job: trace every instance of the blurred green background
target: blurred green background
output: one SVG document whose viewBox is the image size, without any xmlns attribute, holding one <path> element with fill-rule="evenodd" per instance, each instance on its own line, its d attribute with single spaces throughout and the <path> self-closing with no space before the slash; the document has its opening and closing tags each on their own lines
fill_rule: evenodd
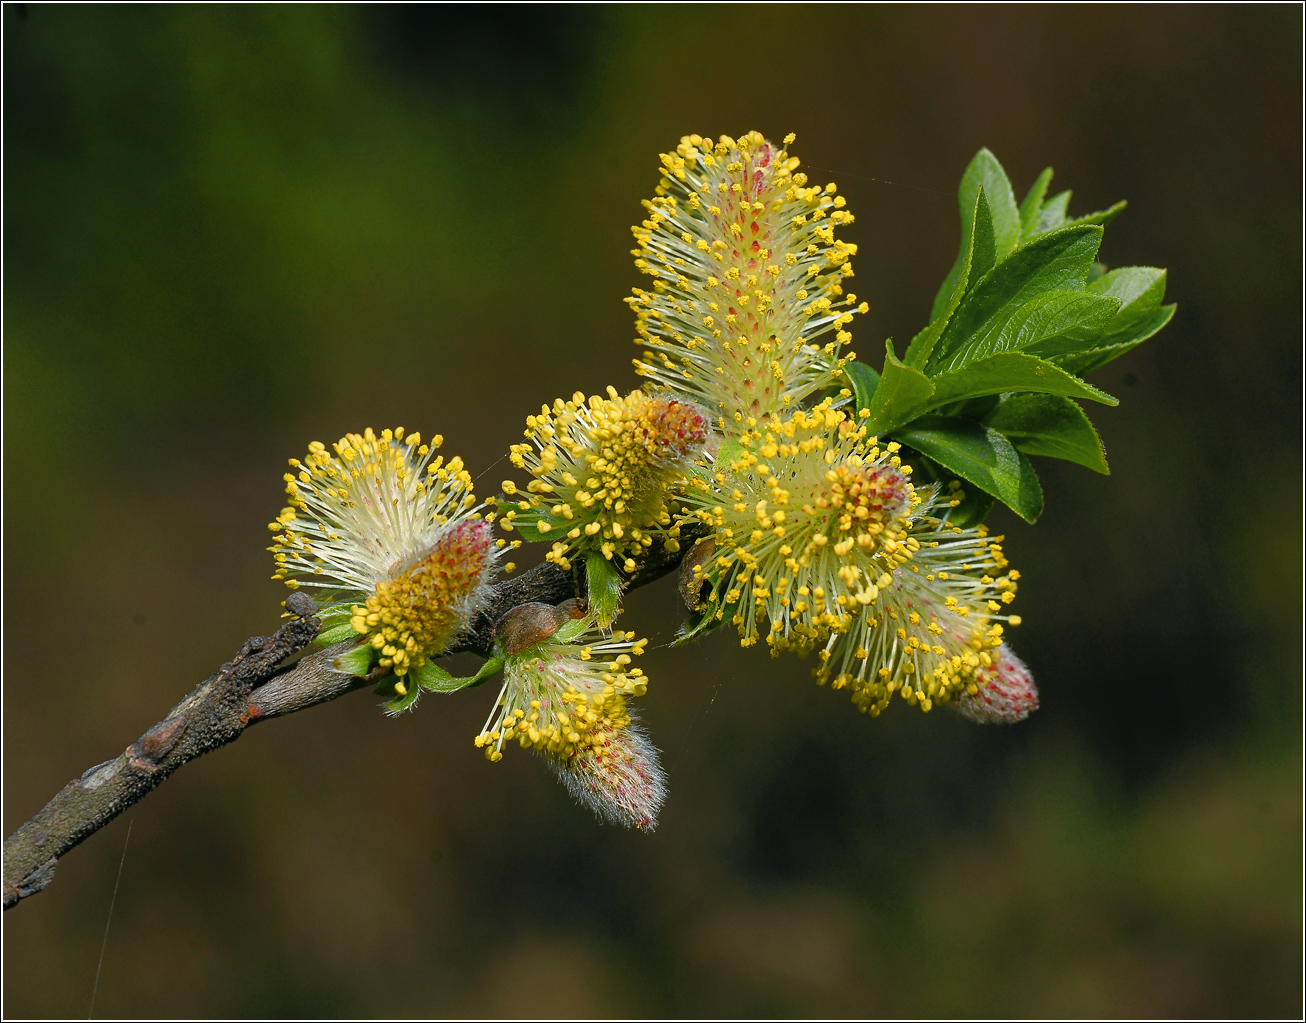
<svg viewBox="0 0 1306 1023">
<path fill-rule="evenodd" d="M 671 799 L 652 837 L 600 826 L 526 753 L 489 766 L 471 744 L 494 693 L 425 698 L 415 715 L 390 722 L 364 693 L 264 726 L 186 770 L 60 863 L 54 885 L 4 917 L 4 1011 L 12 1017 L 86 1014 L 128 819 L 133 825 L 94 1012 L 106 1016 L 982 1015 L 1291 1016 L 1301 1013 L 1301 9 L 1279 8 L 58 6 L 4 4 L 4 827 L 8 834 L 84 768 L 115 755 L 251 635 L 275 629 L 284 591 L 271 581 L 266 524 L 281 506 L 284 459 L 368 424 L 442 432 L 491 492 L 528 411 L 558 395 L 632 385 L 630 225 L 656 183 L 657 156 L 686 133 L 797 132 L 795 151 L 815 180 L 836 180 L 856 215 L 856 291 L 872 308 L 855 326 L 855 347 L 877 366 L 883 338 L 914 334 L 956 252 L 956 180 L 977 147 L 993 148 L 1021 192 L 1049 162 L 1078 214 L 1129 199 L 1101 254 L 1108 265 L 1166 265 L 1179 316 L 1158 338 L 1093 376 L 1122 406 L 1094 409 L 1114 475 L 1040 459 L 1049 510 L 1034 528 L 996 514 L 1022 579 L 1016 647 L 1037 675 L 1044 707 L 1019 728 L 985 728 L 898 705 L 873 722 L 808 679 L 808 665 L 740 650 L 727 635 L 645 658 L 653 686 L 641 706 L 670 773 Z M 681 619 L 670 579 L 632 595 L 624 624 L 665 643 Z"/>
</svg>

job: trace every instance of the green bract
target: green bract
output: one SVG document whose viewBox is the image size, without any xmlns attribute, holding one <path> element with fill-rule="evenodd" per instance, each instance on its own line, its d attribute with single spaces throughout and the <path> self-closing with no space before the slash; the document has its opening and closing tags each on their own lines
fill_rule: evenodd
<svg viewBox="0 0 1306 1023">
<path fill-rule="evenodd" d="M 1115 405 L 1117 400 L 1079 378 L 1156 334 L 1173 316 L 1175 305 L 1164 305 L 1165 270 L 1132 266 L 1108 272 L 1096 259 L 1105 226 L 1126 207 L 1124 202 L 1081 218 L 1068 219 L 1069 191 L 1045 198 L 1053 170 L 1044 170 L 1019 206 L 1001 164 L 983 148 L 965 171 L 958 191 L 962 225 L 960 253 L 934 300 L 930 323 L 914 337 L 901 360 L 889 340 L 882 374 L 857 362 L 845 369 L 859 409 L 866 409 L 870 431 L 912 448 L 922 479 L 944 481 L 955 476 L 983 492 L 969 493 L 953 515 L 958 524 L 981 521 L 996 498 L 1031 523 L 1042 512 L 1042 491 L 1028 455 L 1062 458 L 1106 474 L 1108 469 L 1101 441 L 1076 399 Z"/>
</svg>

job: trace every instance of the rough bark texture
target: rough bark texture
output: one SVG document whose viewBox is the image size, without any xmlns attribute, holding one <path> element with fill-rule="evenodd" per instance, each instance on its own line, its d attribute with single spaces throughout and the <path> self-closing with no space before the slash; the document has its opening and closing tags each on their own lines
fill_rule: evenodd
<svg viewBox="0 0 1306 1023">
<path fill-rule="evenodd" d="M 59 858 L 136 803 L 183 764 L 235 740 L 253 723 L 302 710 L 376 683 L 381 672 L 360 678 L 332 669 L 333 660 L 353 644 L 349 641 L 306 655 L 291 666 L 280 667 L 285 660 L 307 648 L 320 628 L 311 599 L 300 592 L 288 597 L 286 607 L 296 617 L 271 636 L 250 638 L 236 656 L 177 704 L 163 720 L 144 733 L 118 757 L 91 768 L 65 786 L 48 804 L 4 842 L 3 904 L 5 911 L 50 884 Z M 489 604 L 470 629 L 448 652 L 472 651 L 488 657 L 499 621 L 512 609 L 526 603 L 556 604 L 586 595 L 583 572 L 567 572 L 547 562 L 496 585 Z M 680 554 L 657 547 L 628 581 L 628 588 L 644 585 L 673 570 L 680 562 Z M 695 533 L 682 537 L 682 550 L 692 546 Z"/>
<path fill-rule="evenodd" d="M 238 738 L 255 717 L 249 698 L 255 687 L 271 678 L 279 664 L 308 645 L 320 627 L 310 600 L 297 594 L 287 601 L 288 610 L 302 613 L 271 636 L 248 639 L 238 654 L 176 705 L 163 720 L 144 733 L 118 757 L 91 768 L 66 786 L 35 816 L 5 841 L 3 903 L 5 910 L 50 884 L 58 858 L 129 808 L 183 764 Z"/>
</svg>

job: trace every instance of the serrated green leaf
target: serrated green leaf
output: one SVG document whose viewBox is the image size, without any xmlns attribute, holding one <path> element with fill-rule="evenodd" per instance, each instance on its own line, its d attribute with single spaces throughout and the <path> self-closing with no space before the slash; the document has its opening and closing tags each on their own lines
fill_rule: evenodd
<svg viewBox="0 0 1306 1023">
<path fill-rule="evenodd" d="M 947 486 L 955 480 L 955 475 L 924 456 L 915 456 L 911 461 L 917 471 L 912 480 L 918 485 L 922 482 L 939 484 L 943 493 L 948 495 L 951 506 L 948 516 L 949 523 L 963 528 L 979 524 L 987 517 L 996 499 L 973 484 L 967 484 L 955 489 Z"/>
<path fill-rule="evenodd" d="M 324 648 L 351 638 L 357 638 L 357 633 L 351 626 L 353 602 L 344 602 L 318 608 L 314 616 L 318 618 L 321 624 L 318 634 L 313 641 L 315 645 Z"/>
<path fill-rule="evenodd" d="M 1042 510 L 1043 497 L 1036 473 L 1026 457 L 1003 435 L 996 430 L 973 421 L 935 415 L 922 417 L 894 434 L 898 440 L 923 454 L 954 474 L 1000 500 L 1028 522 L 1034 522 Z"/>
<path fill-rule="evenodd" d="M 589 607 L 600 627 L 605 629 L 609 628 L 619 606 L 622 584 L 616 568 L 602 553 L 594 553 L 587 556 L 586 565 Z"/>
<path fill-rule="evenodd" d="M 1105 226 L 1115 219 L 1127 206 L 1127 201 L 1122 200 L 1105 210 L 1099 211 L 1080 217 L 1067 220 L 1060 226 L 1065 227 L 1083 225 L 1096 225 Z"/>
<path fill-rule="evenodd" d="M 1037 223 L 1039 214 L 1041 209 L 1051 180 L 1053 176 L 1053 169 L 1049 166 L 1038 177 L 1021 203 L 1019 209 L 1022 239 L 1029 237 Z"/>
<path fill-rule="evenodd" d="M 1020 229 L 1020 217 L 1011 184 L 1003 168 L 993 153 L 986 148 L 982 148 L 973 159 L 963 176 L 959 192 L 959 207 L 964 211 L 970 208 L 974 198 L 981 189 L 985 192 L 991 213 L 997 260 L 1005 258 L 1018 244 Z"/>
<path fill-rule="evenodd" d="M 457 691 L 467 687 L 473 679 L 462 677 L 456 677 L 439 665 L 429 660 L 421 666 L 411 671 L 410 675 L 420 688 L 429 692 L 441 692 L 445 693 Z"/>
<path fill-rule="evenodd" d="M 722 440 L 714 457 L 714 464 L 719 467 L 728 468 L 730 464 L 740 458 L 744 451 L 743 447 L 739 442 L 737 438 L 728 436 Z"/>
<path fill-rule="evenodd" d="M 1167 275 L 1166 270 L 1150 267 L 1124 267 L 1109 272 L 1087 285 L 1087 290 L 1091 293 L 1117 299 L 1120 304 L 1119 313 L 1125 314 L 1159 306 L 1165 294 Z"/>
<path fill-rule="evenodd" d="M 1068 217 L 1067 212 L 1072 193 L 1070 190 L 1066 190 L 1045 201 L 1040 211 L 1032 233 L 1030 237 L 1035 237 L 1058 229 L 1066 225 Z"/>
<path fill-rule="evenodd" d="M 1164 296 L 1167 276 L 1165 270 L 1149 267 L 1124 267 L 1107 273 L 1087 285 L 1086 291 L 1095 296 L 1119 301 L 1121 306 L 1089 346 L 1072 349 L 1056 346 L 1034 346 L 1028 350 L 1047 358 L 1068 371 L 1077 374 L 1086 373 L 1124 354 L 1154 335 L 1168 323 L 1174 312 L 1174 306 L 1159 306 Z"/>
<path fill-rule="evenodd" d="M 1065 459 L 1103 474 L 1109 473 L 1103 446 L 1097 432 L 1081 408 L 1068 398 L 1044 394 L 1017 394 L 1001 402 L 987 418 L 986 424 L 1008 437 L 1018 450 L 1026 454 Z"/>
<path fill-rule="evenodd" d="M 972 261 L 968 276 L 970 280 L 979 281 L 999 260 L 999 245 L 986 192 L 981 186 L 977 191 L 973 235 Z"/>
<path fill-rule="evenodd" d="M 974 213 L 979 192 L 983 188 L 991 218 L 996 260 L 1000 261 L 1015 249 L 1020 237 L 1020 217 L 1010 183 L 1001 165 L 988 148 L 979 151 L 964 171 L 958 192 L 958 202 L 962 225 L 962 231 L 958 255 L 933 304 L 930 320 L 938 319 L 953 293 L 967 252 L 971 247 L 971 238 L 975 224 Z"/>
<path fill-rule="evenodd" d="M 948 278 L 952 283 L 950 296 L 940 311 L 937 302 L 929 324 L 912 339 L 905 354 L 904 362 L 908 365 L 918 368 L 922 367 L 929 358 L 935 344 L 947 326 L 965 294 L 973 275 L 971 271 L 974 257 L 974 233 L 972 232 L 959 264 L 955 265 Z M 977 193 L 971 216 L 972 223 L 979 214 L 980 197 Z M 945 280 L 944 290 L 950 286 Z"/>
<path fill-rule="evenodd" d="M 886 344 L 886 359 L 880 383 L 869 406 L 870 415 L 866 422 L 869 432 L 876 435 L 887 433 L 895 426 L 910 421 L 924 408 L 933 392 L 933 386 L 925 374 L 898 361 L 890 339 Z"/>
<path fill-rule="evenodd" d="M 1118 405 L 1117 399 L 1071 375 L 1052 363 L 1024 353 L 1005 352 L 972 362 L 959 370 L 943 373 L 933 378 L 933 393 L 921 409 L 935 409 L 949 403 L 982 396 L 1010 392 L 1035 392 L 1087 399 L 1110 405 Z"/>
<path fill-rule="evenodd" d="M 719 616 L 720 602 L 714 590 L 713 594 L 707 602 L 704 610 L 698 612 L 686 622 L 677 632 L 671 643 L 673 647 L 682 645 L 719 627 L 724 621 L 724 615 Z"/>
<path fill-rule="evenodd" d="M 1056 290 L 1038 295 L 1015 312 L 996 335 L 991 334 L 985 343 L 975 346 L 973 358 L 1004 351 L 1021 351 L 1044 358 L 1084 350 L 1096 344 L 1119 307 L 1115 298 L 1078 291 Z"/>
<path fill-rule="evenodd" d="M 581 618 L 568 621 L 561 625 L 552 638 L 557 642 L 563 643 L 570 642 L 588 630 L 593 625 L 593 618 L 589 614 Z"/>
<path fill-rule="evenodd" d="M 315 611 L 314 616 L 318 618 L 323 629 L 331 628 L 348 621 L 352 618 L 352 609 L 356 603 L 352 601 L 320 607 Z"/>
<path fill-rule="evenodd" d="M 709 585 L 708 596 L 700 607 L 692 611 L 690 618 L 680 627 L 672 641 L 671 646 L 680 646 L 719 627 L 724 622 L 724 615 L 719 615 L 721 607 L 721 595 L 729 586 L 737 567 L 729 569 L 726 585 L 722 587 L 721 570 L 714 559 L 709 559 L 704 566 L 703 581 Z"/>
<path fill-rule="evenodd" d="M 868 408 L 872 397 L 878 387 L 880 380 L 880 374 L 867 364 L 857 361 L 845 364 L 844 371 L 851 384 L 855 395 L 855 404 L 858 409 Z"/>
<path fill-rule="evenodd" d="M 1090 225 L 1068 228 L 1037 238 L 1000 263 L 982 280 L 969 289 L 931 352 L 926 371 L 931 376 L 939 370 L 959 368 L 972 358 L 972 351 L 982 351 L 990 334 L 998 334 L 1009 319 L 1026 303 L 1040 293 L 1055 290 L 1081 290 L 1101 240 L 1102 228 Z"/>
<path fill-rule="evenodd" d="M 1056 358 L 1055 363 L 1068 372 L 1079 374 L 1087 373 L 1125 354 L 1160 331 L 1174 315 L 1177 306 L 1173 304 L 1143 311 L 1114 327 L 1099 340 L 1098 346 L 1089 351 Z"/>
</svg>

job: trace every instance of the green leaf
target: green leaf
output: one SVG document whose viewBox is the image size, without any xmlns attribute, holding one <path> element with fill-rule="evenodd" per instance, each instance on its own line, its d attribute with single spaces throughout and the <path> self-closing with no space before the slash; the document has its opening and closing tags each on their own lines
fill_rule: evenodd
<svg viewBox="0 0 1306 1023">
<path fill-rule="evenodd" d="M 921 408 L 925 410 L 936 410 L 946 404 L 1011 392 L 1026 392 L 1043 393 L 1090 400 L 1113 406 L 1120 404 L 1118 399 L 1074 376 L 1050 361 L 1020 352 L 1006 352 L 975 361 L 962 369 L 941 374 L 933 378 L 934 393 Z"/>
<path fill-rule="evenodd" d="M 871 434 L 882 435 L 888 432 L 896 425 L 908 422 L 926 405 L 933 391 L 933 386 L 925 375 L 899 361 L 894 351 L 892 341 L 888 340 L 886 344 L 886 356 L 883 375 L 869 407 L 870 415 L 866 423 Z"/>
<path fill-rule="evenodd" d="M 957 259 L 935 298 L 930 320 L 938 319 L 954 292 L 966 254 L 971 247 L 971 238 L 976 222 L 974 214 L 980 189 L 985 192 L 990 213 L 996 260 L 1000 261 L 1015 249 L 1020 237 L 1020 216 L 1007 175 L 993 154 L 986 148 L 979 151 L 963 173 L 958 192 L 958 204 L 963 227 Z"/>
<path fill-rule="evenodd" d="M 361 644 L 340 655 L 333 663 L 333 667 L 337 670 L 347 672 L 359 677 L 366 676 L 378 658 L 376 650 L 369 644 Z"/>
<path fill-rule="evenodd" d="M 1089 284 L 1086 289 L 1094 294 L 1114 298 L 1120 302 L 1119 312 L 1126 315 L 1159 306 L 1165 294 L 1167 274 L 1163 269 L 1148 267 L 1124 267 L 1109 272 Z"/>
<path fill-rule="evenodd" d="M 999 260 L 998 240 L 985 190 L 981 186 L 977 193 L 973 232 L 973 241 L 971 263 L 968 278 L 975 281 L 980 280 Z"/>
<path fill-rule="evenodd" d="M 988 148 L 982 148 L 973 159 L 963 175 L 958 194 L 960 208 L 964 215 L 973 207 L 977 194 L 983 189 L 991 212 L 993 233 L 997 260 L 1001 260 L 1014 250 L 1019 240 L 1020 217 L 1010 181 L 998 160 Z"/>
<path fill-rule="evenodd" d="M 937 302 L 929 324 L 913 338 L 907 349 L 904 360 L 908 365 L 919 368 L 927 361 L 936 342 L 947 326 L 966 292 L 969 282 L 973 278 L 972 269 L 974 258 L 975 235 L 972 231 L 964 256 L 958 266 L 954 266 L 955 278 L 951 273 L 952 291 L 943 309 L 939 311 Z M 977 193 L 971 221 L 980 216 L 981 195 Z M 948 287 L 946 280 L 944 287 Z"/>
<path fill-rule="evenodd" d="M 723 587 L 720 577 L 720 570 L 714 559 L 707 562 L 710 566 L 703 577 L 710 585 L 709 594 L 700 611 L 696 610 L 677 632 L 672 642 L 671 646 L 679 646 L 721 626 L 726 618 L 721 612 L 721 594 L 728 589 L 738 568 L 731 568 Z"/>
<path fill-rule="evenodd" d="M 948 484 L 957 483 L 953 474 L 924 456 L 917 456 L 911 460 L 917 471 L 912 482 L 938 483 L 953 503 L 947 519 L 952 524 L 963 528 L 979 524 L 986 518 L 996 500 L 993 496 L 973 485 L 949 487 Z"/>
<path fill-rule="evenodd" d="M 728 469 L 731 463 L 739 459 L 744 452 L 744 448 L 735 437 L 727 436 L 721 442 L 713 459 L 714 466 L 720 469 Z"/>
<path fill-rule="evenodd" d="M 1053 290 L 1081 290 L 1100 243 L 1103 229 L 1097 225 L 1068 228 L 1039 238 L 1018 250 L 997 266 L 965 295 L 931 353 L 927 370 L 958 369 L 972 358 L 975 351 L 982 351 L 990 335 L 996 335 L 1019 309 L 1038 294 Z"/>
<path fill-rule="evenodd" d="M 1127 206 L 1127 202 L 1123 201 L 1117 203 L 1107 209 L 1076 218 L 1068 218 L 1068 206 L 1072 194 L 1068 189 L 1046 201 L 1038 212 L 1037 217 L 1029 221 L 1024 220 L 1024 206 L 1022 206 L 1022 217 L 1023 239 L 1028 240 L 1048 232 L 1070 226 L 1091 225 L 1099 225 L 1104 226 L 1116 218 Z"/>
<path fill-rule="evenodd" d="M 1159 306 L 1165 292 L 1167 277 L 1165 270 L 1149 267 L 1125 267 L 1110 272 L 1088 285 L 1087 290 L 1091 293 L 1119 301 L 1121 305 L 1089 350 L 1044 353 L 1070 372 L 1081 374 L 1097 368 L 1127 352 L 1155 334 L 1167 324 L 1173 315 L 1175 306 Z"/>
<path fill-rule="evenodd" d="M 1143 311 L 1129 318 L 1126 322 L 1112 328 L 1098 342 L 1099 346 L 1090 351 L 1056 358 L 1055 362 L 1069 373 L 1082 374 L 1096 369 L 1131 350 L 1160 331 L 1174 315 L 1177 306 L 1173 304 Z"/>
<path fill-rule="evenodd" d="M 1020 350 L 1029 354 L 1047 357 L 1081 351 L 1094 346 L 1119 308 L 1115 298 L 1078 291 L 1056 290 L 1038 295 L 1015 312 L 998 333 L 974 349 L 974 357 L 1004 351 Z"/>
<path fill-rule="evenodd" d="M 867 364 L 856 361 L 845 364 L 844 373 L 848 378 L 854 390 L 856 407 L 860 409 L 869 407 L 871 399 L 879 385 L 880 379 L 880 374 Z"/>
<path fill-rule="evenodd" d="M 1041 208 L 1031 237 L 1041 235 L 1055 230 L 1066 225 L 1068 217 L 1067 213 L 1068 205 L 1072 195 L 1069 189 L 1054 196 L 1046 201 Z"/>
<path fill-rule="evenodd" d="M 1116 218 L 1127 206 L 1127 201 L 1121 201 L 1102 211 L 1098 211 L 1084 216 L 1068 220 L 1060 226 L 1065 227 L 1083 225 L 1099 225 L 1104 226 Z"/>
<path fill-rule="evenodd" d="M 359 634 L 350 622 L 345 623 L 328 628 L 323 628 L 314 639 L 315 644 L 322 647 L 327 647 L 352 638 L 357 638 Z"/>
<path fill-rule="evenodd" d="M 987 419 L 987 425 L 1003 434 L 1023 453 L 1064 459 L 1103 474 L 1109 473 L 1102 443 L 1096 431 L 1081 408 L 1069 398 L 1045 394 L 1024 394 L 1012 396 L 1000 403 Z"/>
<path fill-rule="evenodd" d="M 725 620 L 724 615 L 720 613 L 720 599 L 714 592 L 701 612 L 696 612 L 677 632 L 671 643 L 672 646 L 680 646 L 721 626 Z"/>
<path fill-rule="evenodd" d="M 538 521 L 526 520 L 518 517 L 511 522 L 525 542 L 546 542 L 562 538 L 566 534 L 553 529 L 551 524 L 549 530 L 541 530 L 538 525 Z"/>
<path fill-rule="evenodd" d="M 1036 473 L 1026 457 L 1004 436 L 996 430 L 973 421 L 935 415 L 922 417 L 894 435 L 898 440 L 925 455 L 961 478 L 1000 500 L 1028 522 L 1034 522 L 1042 510 L 1043 497 Z"/>
<path fill-rule="evenodd" d="M 1049 166 L 1039 176 L 1031 187 L 1025 198 L 1020 205 L 1019 212 L 1022 239 L 1029 237 L 1037 223 L 1040 212 L 1051 180 L 1053 176 L 1053 169 Z"/>
<path fill-rule="evenodd" d="M 586 560 L 586 565 L 589 606 L 601 628 L 609 628 L 619 606 L 622 584 L 616 568 L 602 553 L 591 553 Z"/>
<path fill-rule="evenodd" d="M 354 602 L 345 602 L 319 608 L 315 614 L 321 623 L 319 633 L 314 639 L 314 644 L 321 647 L 327 647 L 351 638 L 356 638 L 358 634 L 353 629 L 351 624 Z"/>
<path fill-rule="evenodd" d="M 396 693 L 395 697 L 383 706 L 388 715 L 396 715 L 410 709 L 416 702 L 422 691 L 421 687 L 412 683 L 411 678 L 404 683 L 406 692 L 399 696 L 394 688 L 395 676 L 387 675 L 374 691 L 379 695 L 385 695 L 389 693 Z"/>
<path fill-rule="evenodd" d="M 934 393 L 921 409 L 934 409 L 949 403 L 982 396 L 1010 392 L 1036 392 L 1088 399 L 1111 405 L 1118 405 L 1118 400 L 1068 373 L 1052 363 L 1024 353 L 1006 352 L 975 361 L 956 371 L 940 374 L 933 379 Z"/>
<path fill-rule="evenodd" d="M 352 610 L 356 602 L 348 601 L 318 608 L 314 616 L 318 618 L 322 625 L 323 629 L 331 628 L 343 622 L 347 622 L 351 619 L 353 614 Z"/>
<path fill-rule="evenodd" d="M 441 666 L 429 660 L 409 674 L 423 691 L 439 693 L 450 693 L 481 684 L 501 670 L 505 661 L 503 657 L 492 657 L 484 662 L 476 674 L 470 677 L 455 677 Z"/>
<path fill-rule="evenodd" d="M 588 615 L 578 619 L 573 619 L 560 626 L 552 638 L 555 642 L 564 643 L 570 642 L 586 631 L 592 625 L 592 618 Z"/>
</svg>

